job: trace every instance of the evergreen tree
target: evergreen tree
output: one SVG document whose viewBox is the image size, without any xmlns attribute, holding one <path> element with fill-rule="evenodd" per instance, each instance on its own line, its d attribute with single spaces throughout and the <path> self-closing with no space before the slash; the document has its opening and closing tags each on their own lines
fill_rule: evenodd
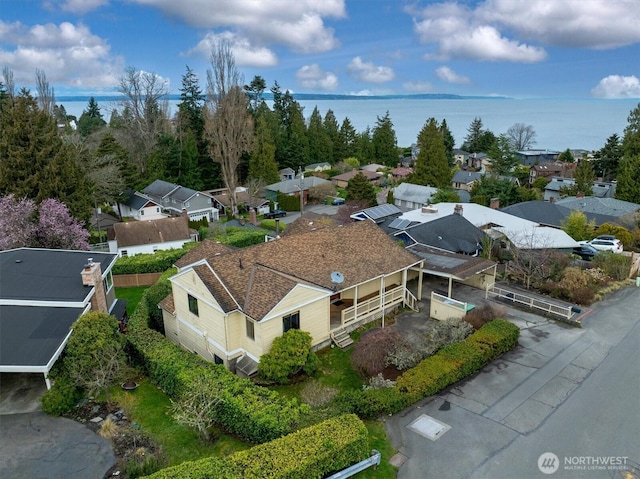
<svg viewBox="0 0 640 479">
<path fill-rule="evenodd" d="M 339 134 L 338 146 L 334 146 L 334 161 L 337 163 L 349 157 L 358 157 L 358 135 L 356 131 L 348 117 L 345 117 L 340 127 Z"/>
<path fill-rule="evenodd" d="M 368 126 L 365 130 L 358 134 L 357 139 L 357 158 L 361 164 L 368 164 L 373 162 L 375 158 L 375 148 L 372 141 L 371 135 L 371 131 Z"/>
<path fill-rule="evenodd" d="M 617 177 L 616 198 L 619 199 L 636 203 L 640 203 L 640 170 L 640 103 L 635 109 L 631 111 L 628 120 L 628 124 L 624 132 L 624 136 L 622 144 L 623 153 L 623 157 L 619 165 Z"/>
<path fill-rule="evenodd" d="M 596 160 L 594 164 L 594 169 L 597 175 L 603 178 L 603 180 L 607 181 L 615 178 L 617 174 L 618 166 L 623 154 L 621 140 L 618 135 L 614 133 L 607 140 L 603 148 L 595 152 L 594 156 Z"/>
<path fill-rule="evenodd" d="M 418 136 L 417 143 L 420 151 L 416 160 L 414 171 L 409 179 L 412 183 L 439 188 L 444 188 L 450 185 L 452 174 L 448 162 L 442 134 L 437 122 L 434 118 L 430 118 L 425 124 Z"/>
<path fill-rule="evenodd" d="M 487 154 L 491 160 L 491 171 L 499 175 L 509 175 L 518 163 L 515 153 L 511 145 L 511 142 L 505 134 L 501 134 L 492 146 L 487 152 Z"/>
<path fill-rule="evenodd" d="M 106 123 L 100 111 L 100 109 L 94 97 L 91 97 L 88 103 L 87 109 L 83 111 L 78 122 L 77 128 L 81 136 L 85 137 L 105 127 Z"/>
<path fill-rule="evenodd" d="M 330 155 L 325 161 L 329 161 L 328 162 L 333 165 L 340 160 L 336 158 L 335 153 L 336 149 L 341 140 L 340 139 L 340 135 L 339 126 L 337 120 L 333 111 L 330 108 L 325 115 L 324 119 L 323 124 L 325 131 L 328 136 L 330 143 L 331 148 Z"/>
<path fill-rule="evenodd" d="M 455 140 L 447 124 L 446 119 L 443 119 L 441 124 L 440 129 L 445 147 L 448 163 L 451 168 L 454 166 L 455 161 L 453 153 L 453 149 L 455 148 Z"/>
<path fill-rule="evenodd" d="M 4 194 L 12 193 L 17 197 L 33 198 L 38 203 L 49 198 L 57 199 L 66 204 L 73 216 L 84 221 L 88 220 L 93 202 L 90 195 L 89 183 L 84 173 L 77 163 L 74 150 L 64 143 L 58 132 L 56 121 L 49 113 L 40 109 L 36 100 L 25 89 L 11 102 L 4 102 L 0 111 L 0 191 Z"/>
<path fill-rule="evenodd" d="M 283 165 L 296 169 L 305 166 L 310 163 L 309 158 L 309 145 L 303 113 L 303 108 L 297 101 L 293 100 L 288 104 L 287 116 L 288 120 L 286 135 L 286 156 Z"/>
<path fill-rule="evenodd" d="M 253 112 L 256 112 L 260 104 L 262 103 L 264 90 L 266 89 L 266 83 L 263 77 L 256 75 L 252 80 L 249 85 L 245 85 L 243 88 L 250 100 L 250 105 Z"/>
<path fill-rule="evenodd" d="M 592 187 L 595 180 L 595 174 L 591 162 L 587 160 L 583 160 L 579 162 L 574 175 L 577 192 L 589 196 L 593 194 Z"/>
<path fill-rule="evenodd" d="M 566 150 L 561 153 L 558 157 L 558 161 L 566 163 L 571 163 L 575 162 L 575 159 L 570 149 L 567 148 Z"/>
<path fill-rule="evenodd" d="M 388 110 L 383 118 L 377 117 L 376 127 L 374 127 L 372 140 L 376 162 L 391 167 L 396 167 L 398 163 L 397 141 L 395 132 Z"/>
<path fill-rule="evenodd" d="M 309 147 L 309 163 L 318 163 L 327 161 L 331 163 L 331 141 L 327 133 L 323 124 L 322 118 L 316 105 L 309 120 L 307 135 Z"/>
<path fill-rule="evenodd" d="M 275 183 L 279 181 L 278 165 L 275 160 L 275 145 L 273 139 L 273 135 L 268 123 L 267 117 L 264 115 L 257 116 L 256 125 L 255 136 L 249 164 L 249 177 L 258 180 L 267 185 Z"/>
<path fill-rule="evenodd" d="M 476 117 L 469 126 L 467 130 L 468 133 L 462 146 L 462 149 L 468 152 L 472 153 L 487 152 L 496 140 L 495 135 L 490 131 L 483 128 L 482 118 Z"/>
<path fill-rule="evenodd" d="M 348 201 L 365 201 L 369 206 L 373 206 L 377 205 L 376 193 L 374 188 L 370 181 L 360 172 L 349 181 L 346 188 Z"/>
</svg>

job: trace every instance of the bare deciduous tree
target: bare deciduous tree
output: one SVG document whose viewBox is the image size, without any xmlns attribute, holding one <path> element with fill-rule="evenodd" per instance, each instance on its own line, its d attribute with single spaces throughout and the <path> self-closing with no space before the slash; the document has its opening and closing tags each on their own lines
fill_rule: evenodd
<svg viewBox="0 0 640 479">
<path fill-rule="evenodd" d="M 2 70 L 2 74 L 7 95 L 12 99 L 15 95 L 15 84 L 13 72 L 8 65 L 4 65 Z"/>
<path fill-rule="evenodd" d="M 38 95 L 37 98 L 39 108 L 43 111 L 53 115 L 55 103 L 55 97 L 53 87 L 50 86 L 44 71 L 40 69 L 36 69 L 36 86 Z"/>
<path fill-rule="evenodd" d="M 165 97 L 168 93 L 167 83 L 157 74 L 137 70 L 133 67 L 128 67 L 121 78 L 118 89 L 123 97 L 121 103 L 123 120 L 121 129 L 117 135 L 119 142 L 126 147 L 139 172 L 144 175 L 147 171 L 147 161 L 161 134 L 168 131 L 168 103 Z"/>
<path fill-rule="evenodd" d="M 205 110 L 205 134 L 209 142 L 209 151 L 213 161 L 221 165 L 222 178 L 229 191 L 231 206 L 233 214 L 237 215 L 237 201 L 235 191 L 238 182 L 237 175 L 237 169 L 243 154 L 251 149 L 253 137 L 253 118 L 249 111 L 249 101 L 242 88 L 243 78 L 236 68 L 235 59 L 228 43 L 222 42 L 212 49 L 211 58 L 211 67 L 207 73 L 207 98 Z"/>
<path fill-rule="evenodd" d="M 214 422 L 213 415 L 215 409 L 222 400 L 217 387 L 208 383 L 207 379 L 201 376 L 195 376 L 193 381 L 188 384 L 188 388 L 173 405 L 172 410 L 173 416 L 176 421 L 187 426 L 195 428 L 204 440 L 208 442 L 211 438 L 209 431 Z"/>
<path fill-rule="evenodd" d="M 522 123 L 516 123 L 507 130 L 506 134 L 514 150 L 517 151 L 528 149 L 536 143 L 536 138 L 537 134 L 532 125 L 526 125 Z"/>
</svg>

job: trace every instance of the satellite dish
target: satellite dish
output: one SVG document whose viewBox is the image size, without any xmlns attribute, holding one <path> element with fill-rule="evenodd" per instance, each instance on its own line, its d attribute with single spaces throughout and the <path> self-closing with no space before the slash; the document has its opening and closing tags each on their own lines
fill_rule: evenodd
<svg viewBox="0 0 640 479">
<path fill-rule="evenodd" d="M 344 279 L 344 277 L 342 273 L 336 271 L 331 273 L 331 279 L 332 283 L 336 284 L 340 284 L 343 283 Z"/>
</svg>

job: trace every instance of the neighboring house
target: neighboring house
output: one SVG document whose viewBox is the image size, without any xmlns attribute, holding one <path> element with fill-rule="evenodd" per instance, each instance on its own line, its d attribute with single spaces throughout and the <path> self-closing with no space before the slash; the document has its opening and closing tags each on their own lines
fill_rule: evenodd
<svg viewBox="0 0 640 479">
<path fill-rule="evenodd" d="M 387 234 L 391 234 L 397 231 L 397 224 L 395 221 L 403 212 L 396 206 L 392 204 L 384 204 L 364 209 L 356 212 L 350 215 L 351 218 L 357 221 L 369 220 L 373 222 L 383 229 Z"/>
<path fill-rule="evenodd" d="M 530 149 L 526 150 L 521 150 L 516 152 L 515 155 L 521 165 L 532 166 L 538 164 L 549 163 L 553 163 L 557 161 L 560 154 L 558 151 L 538 149 Z"/>
<path fill-rule="evenodd" d="M 549 202 L 537 200 L 518 203 L 501 209 L 503 212 L 545 225 L 561 228 L 568 217 L 572 213 L 573 209 L 559 204 L 556 202 Z M 616 218 L 606 215 L 595 213 L 585 212 L 588 222 L 593 221 L 596 227 L 604 223 L 611 222 L 616 222 Z"/>
<path fill-rule="evenodd" d="M 468 159 L 470 155 L 470 153 L 460 149 L 453 149 L 452 152 L 454 159 L 454 163 L 460 168 L 466 168 L 468 165 Z"/>
<path fill-rule="evenodd" d="M 554 177 L 573 178 L 577 166 L 577 162 L 571 163 L 555 162 L 557 163 L 552 163 L 538 164 L 531 166 L 529 176 L 529 184 L 533 184 L 536 179 L 540 177 L 545 177 L 549 182 Z"/>
<path fill-rule="evenodd" d="M 484 173 L 458 170 L 454 174 L 452 180 L 452 185 L 454 189 L 470 191 L 476 182 L 481 180 Z"/>
<path fill-rule="evenodd" d="M 288 167 L 283 169 L 279 170 L 279 174 L 282 181 L 291 180 L 295 179 L 296 175 L 296 171 L 291 168 Z"/>
<path fill-rule="evenodd" d="M 413 173 L 413 169 L 409 167 L 398 167 L 391 170 L 391 174 L 395 183 L 403 180 Z"/>
<path fill-rule="evenodd" d="M 243 204 L 248 208 L 254 208 L 259 214 L 263 214 L 269 211 L 269 200 L 258 196 L 251 197 L 245 188 L 241 190 L 236 190 L 236 202 L 238 205 Z M 224 214 L 226 214 L 231 205 L 231 200 L 228 189 L 223 189 L 221 190 L 215 190 L 211 192 L 206 192 L 213 196 L 217 208 Z"/>
<path fill-rule="evenodd" d="M 561 198 L 563 189 L 574 186 L 576 182 L 574 178 L 555 177 L 545 186 L 544 197 L 544 201 L 555 201 Z M 609 182 L 595 181 L 592 186 L 592 196 L 602 198 L 613 198 L 615 194 L 616 184 L 615 182 Z"/>
<path fill-rule="evenodd" d="M 416 225 L 395 233 L 392 237 L 402 240 L 406 246 L 418 244 L 439 250 L 462 254 L 477 256 L 483 249 L 482 243 L 485 236 L 484 232 L 475 226 L 462 215 L 462 206 L 459 207 L 459 214 L 454 214 L 440 218 L 428 223 L 417 223 Z"/>
<path fill-rule="evenodd" d="M 331 169 L 331 164 L 327 162 L 323 162 L 319 163 L 314 163 L 306 166 L 305 168 L 305 172 L 319 172 L 326 171 Z"/>
<path fill-rule="evenodd" d="M 478 152 L 469 154 L 467 161 L 467 169 L 471 169 L 484 172 L 491 164 L 491 161 L 487 154 L 482 152 Z"/>
<path fill-rule="evenodd" d="M 603 198 L 592 196 L 587 197 L 566 197 L 555 201 L 555 204 L 574 210 L 581 211 L 586 214 L 588 219 L 592 215 L 599 215 L 595 218 L 600 218 L 601 222 L 596 222 L 597 225 L 606 222 L 620 223 L 623 217 L 632 215 L 640 210 L 640 204 L 633 203 L 608 197 Z"/>
<path fill-rule="evenodd" d="M 62 352 L 72 332 L 71 327 L 80 315 L 92 310 L 113 314 L 120 320 L 124 320 L 126 303 L 116 299 L 111 270 L 117 258 L 116 254 L 81 251 L 21 248 L 10 250 L 0 251 L 0 372 L 23 373 L 43 373 L 48 389 L 51 385 L 47 375 Z"/>
<path fill-rule="evenodd" d="M 424 223 L 430 223 L 441 218 L 457 213 L 464 216 L 475 226 L 481 229 L 493 239 L 503 238 L 518 249 L 550 249 L 569 250 L 578 246 L 578 243 L 562 230 L 544 225 L 508 214 L 498 210 L 473 203 L 468 203 L 463 205 L 455 203 L 440 203 L 428 206 L 403 213 L 400 219 Z"/>
<path fill-rule="evenodd" d="M 123 202 L 119 202 L 118 209 L 122 218 L 132 218 L 139 221 L 142 220 L 151 220 L 165 218 L 169 215 L 164 213 L 163 214 L 161 205 L 142 193 L 131 191 L 127 199 Z"/>
<path fill-rule="evenodd" d="M 417 185 L 404 182 L 393 189 L 394 205 L 405 209 L 412 209 L 419 208 L 425 205 L 429 204 L 433 195 L 438 191 L 437 188 L 427 186 Z"/>
<path fill-rule="evenodd" d="M 190 220 L 197 221 L 205 218 L 209 221 L 215 221 L 219 220 L 219 212 L 215 205 L 212 197 L 205 193 L 160 180 L 156 180 L 144 189 L 143 193 L 161 206 L 163 210 L 174 216 L 181 215 L 183 210 L 186 210 Z"/>
<path fill-rule="evenodd" d="M 331 178 L 331 182 L 337 187 L 345 188 L 348 186 L 348 182 L 358 174 L 361 173 L 366 177 L 368 181 L 377 185 L 382 176 L 382 173 L 366 170 L 365 169 L 355 170 L 335 176 Z"/>
<path fill-rule="evenodd" d="M 109 251 L 123 257 L 132 256 L 139 254 L 152 254 L 159 250 L 181 248 L 185 243 L 196 240 L 197 233 L 189 231 L 187 215 L 147 221 L 134 221 L 115 224 L 109 239 Z"/>
<path fill-rule="evenodd" d="M 379 170 L 383 170 L 387 167 L 384 165 L 372 163 L 370 164 L 364 165 L 360 167 L 361 172 L 362 170 L 371 172 L 375 173 L 379 171 Z"/>
<path fill-rule="evenodd" d="M 306 205 L 308 197 L 308 190 L 311 188 L 326 184 L 330 184 L 332 182 L 315 176 L 308 177 L 282 181 L 265 187 L 265 195 L 266 199 L 275 202 L 277 201 L 277 193 L 279 192 L 285 195 L 299 197 L 302 190 L 304 193 L 304 201 Z"/>
<path fill-rule="evenodd" d="M 329 345 L 333 333 L 351 330 L 374 319 L 399 306 L 415 307 L 416 299 L 407 288 L 407 281 L 419 276 L 421 260 L 406 250 L 368 220 L 337 227 L 328 227 L 241 249 L 234 249 L 209 241 L 202 242 L 177 262 L 178 273 L 171 277 L 172 293 L 161 302 L 166 336 L 170 340 L 210 361 L 221 364 L 245 376 L 253 374 L 262 355 L 269 351 L 275 339 L 290 329 L 300 329 L 311 334 L 313 349 Z"/>
</svg>

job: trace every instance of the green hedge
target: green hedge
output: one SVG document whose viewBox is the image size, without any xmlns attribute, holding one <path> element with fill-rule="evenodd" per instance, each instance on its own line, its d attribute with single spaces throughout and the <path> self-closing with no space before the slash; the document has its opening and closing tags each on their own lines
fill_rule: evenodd
<svg viewBox="0 0 640 479">
<path fill-rule="evenodd" d="M 141 254 L 125 257 L 118 258 L 112 270 L 113 275 L 126 274 L 159 273 L 164 272 L 173 266 L 177 260 L 198 244 L 195 242 L 188 242 L 181 249 L 159 250 L 152 254 Z"/>
<path fill-rule="evenodd" d="M 423 360 L 415 367 L 403 373 L 398 379 L 394 387 L 382 389 L 369 389 L 362 391 L 353 390 L 342 394 L 339 400 L 345 408 L 364 418 L 372 418 L 384 414 L 393 414 L 426 397 L 430 396 L 479 370 L 498 356 L 514 348 L 518 344 L 519 328 L 506 320 L 496 319 L 486 324 L 463 341 L 446 346 L 435 354 Z"/>
<path fill-rule="evenodd" d="M 196 375 L 206 378 L 207 387 L 218 389 L 222 400 L 219 406 L 214 410 L 212 420 L 230 432 L 250 442 L 261 443 L 284 435 L 290 432 L 292 427 L 309 408 L 306 404 L 298 404 L 297 400 L 284 398 L 274 391 L 254 385 L 250 380 L 240 378 L 221 365 L 215 365 L 192 353 L 186 351 L 169 341 L 160 333 L 148 328 L 149 304 L 145 293 L 130 321 L 127 336 L 130 354 L 146 371 L 152 382 L 173 398 L 178 398 L 188 382 Z"/>
<path fill-rule="evenodd" d="M 239 248 L 246 247 L 257 244 L 264 243 L 265 239 L 265 235 L 269 233 L 268 231 L 260 228 L 246 227 L 228 227 L 224 235 L 215 236 L 213 239 L 221 243 L 230 245 Z"/>
<path fill-rule="evenodd" d="M 279 208 L 286 211 L 300 211 L 300 198 L 296 196 L 292 196 L 286 195 L 278 191 L 277 194 L 277 200 Z"/>
<path fill-rule="evenodd" d="M 227 479 L 300 479 L 319 479 L 367 458 L 369 454 L 368 432 L 364 424 L 354 415 L 345 415 L 330 419 L 275 440 L 223 458 L 208 458 L 197 461 L 185 463 L 159 471 L 147 477 L 149 479 L 167 479 L 171 478 L 204 479 L 214 478 Z"/>
</svg>

